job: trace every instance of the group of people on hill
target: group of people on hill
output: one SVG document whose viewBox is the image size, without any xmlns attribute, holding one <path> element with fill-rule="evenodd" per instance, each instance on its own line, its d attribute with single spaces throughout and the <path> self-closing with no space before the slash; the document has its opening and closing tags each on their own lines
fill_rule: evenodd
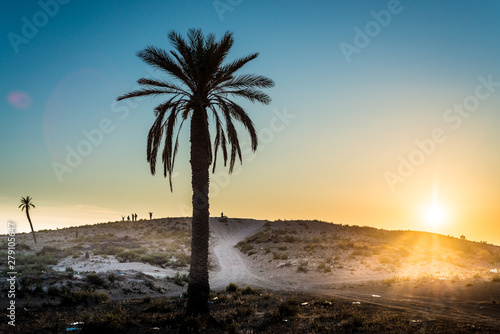
<svg viewBox="0 0 500 334">
<path fill-rule="evenodd" d="M 136 213 L 132 213 L 132 214 L 126 217 L 127 219 L 127 221 L 137 221 L 137 219 L 138 215 Z M 152 216 L 153 212 L 149 212 L 150 221 L 152 218 Z M 125 216 L 120 216 L 122 217 L 122 221 L 126 221 L 125 220 Z"/>
<path fill-rule="evenodd" d="M 126 217 L 127 221 L 137 221 L 137 214 L 135 213 L 131 213 L 133 214 L 129 215 Z M 122 217 L 122 221 L 125 221 L 125 216 L 120 216 Z"/>
</svg>

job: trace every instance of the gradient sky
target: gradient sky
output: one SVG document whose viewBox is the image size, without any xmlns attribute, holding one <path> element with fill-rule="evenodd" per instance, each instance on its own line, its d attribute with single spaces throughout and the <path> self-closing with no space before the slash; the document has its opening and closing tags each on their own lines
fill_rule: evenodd
<svg viewBox="0 0 500 334">
<path fill-rule="evenodd" d="M 0 16 L 1 53 L 0 192 L 0 233 L 5 233 L 8 219 L 18 222 L 18 231 L 28 231 L 30 225 L 18 207 L 20 196 L 32 195 L 36 208 L 31 212 L 35 229 L 53 228 L 115 220 L 136 211 L 142 219 L 152 210 L 155 217 L 191 215 L 188 127 L 184 131 L 177 162 L 173 194 L 162 175 L 151 176 L 145 154 L 147 132 L 153 121 L 153 109 L 163 98 L 146 98 L 115 103 L 116 97 L 136 88 L 136 80 L 145 76 L 161 77 L 161 73 L 151 71 L 135 54 L 149 44 L 171 50 L 167 35 L 172 29 L 184 35 L 192 26 L 220 36 L 232 30 L 236 42 L 229 59 L 260 51 L 260 56 L 240 72 L 263 74 L 273 79 L 277 86 L 266 91 L 274 100 L 268 107 L 240 101 L 251 115 L 259 132 L 260 148 L 256 154 L 250 154 L 246 135 L 242 132 L 244 162 L 230 178 L 221 164 L 211 182 L 211 215 L 265 219 L 319 219 L 338 223 L 365 225 L 391 229 L 426 230 L 500 244 L 500 80 L 500 2 L 452 1 L 249 1 L 241 0 L 199 1 L 115 1 L 44 0 L 10 2 Z M 434 200 L 449 218 L 439 225 L 430 224 L 422 215 Z M 53 164 L 67 165 L 68 149 L 86 153 L 80 161 L 73 158 L 71 170 L 57 176 Z M 84 134 L 94 134 L 94 144 Z"/>
</svg>

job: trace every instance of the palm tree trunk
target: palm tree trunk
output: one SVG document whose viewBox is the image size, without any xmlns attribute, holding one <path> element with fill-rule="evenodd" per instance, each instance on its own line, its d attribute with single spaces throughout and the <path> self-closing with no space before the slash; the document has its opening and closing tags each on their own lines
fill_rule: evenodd
<svg viewBox="0 0 500 334">
<path fill-rule="evenodd" d="M 32 223 L 30 217 L 29 213 L 29 209 L 27 208 L 26 207 L 26 212 L 27 218 L 29 222 L 32 232 L 32 233 L 34 240 L 35 244 L 37 243 L 35 234 Z"/>
<path fill-rule="evenodd" d="M 209 201 L 208 197 L 209 181 L 209 167 L 210 165 L 208 149 L 209 142 L 208 133 L 208 127 L 205 110 L 198 108 L 193 113 L 191 120 L 190 138 L 191 144 L 191 153 L 190 162 L 192 170 L 192 182 L 193 192 L 192 203 L 193 207 L 192 230 L 191 255 L 191 264 L 189 276 L 188 297 L 187 314 L 204 314 L 208 313 L 209 282 L 208 267 L 209 235 Z"/>
</svg>

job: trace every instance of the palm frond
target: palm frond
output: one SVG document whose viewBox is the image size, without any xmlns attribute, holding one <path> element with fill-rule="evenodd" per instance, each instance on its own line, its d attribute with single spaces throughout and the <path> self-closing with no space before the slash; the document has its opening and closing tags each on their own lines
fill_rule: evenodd
<svg viewBox="0 0 500 334">
<path fill-rule="evenodd" d="M 232 116 L 243 124 L 243 125 L 247 130 L 250 136 L 251 140 L 251 149 L 255 152 L 257 148 L 258 144 L 258 140 L 257 133 L 254 126 L 253 122 L 243 108 L 237 104 L 231 101 L 228 101 L 228 105 Z"/>
<path fill-rule="evenodd" d="M 147 141 L 147 160 L 150 165 L 150 170 L 153 176 L 156 171 L 156 165 L 157 153 L 160 146 L 161 139 L 163 135 L 164 128 L 163 127 L 163 120 L 167 110 L 163 110 L 163 111 L 157 114 L 154 122 L 148 134 Z"/>
<path fill-rule="evenodd" d="M 220 73 L 223 74 L 231 76 L 232 75 L 246 64 L 252 60 L 256 59 L 259 55 L 259 53 L 254 53 L 244 57 L 235 60 L 229 64 L 221 67 L 220 69 Z"/>
<path fill-rule="evenodd" d="M 237 155 L 241 164 L 242 162 L 241 149 L 239 143 L 238 135 L 236 130 L 232 122 L 230 111 L 230 109 L 226 103 L 223 100 L 220 105 L 224 115 L 225 119 L 226 126 L 226 130 L 228 142 L 231 147 L 230 157 L 229 172 L 231 174 L 233 170 Z"/>
<path fill-rule="evenodd" d="M 189 95 L 189 93 L 177 85 L 172 83 L 163 81 L 145 78 L 140 78 L 137 82 L 142 85 L 149 86 L 161 87 L 166 88 L 173 90 L 175 90 L 182 94 Z"/>
<path fill-rule="evenodd" d="M 172 173 L 174 168 L 176 155 L 177 155 L 178 146 L 178 141 L 180 132 L 184 123 L 185 119 L 183 119 L 180 124 L 178 130 L 175 141 L 173 153 L 172 157 L 171 170 L 169 173 L 169 183 L 171 191 L 173 191 L 172 178 Z"/>
<path fill-rule="evenodd" d="M 161 49 L 157 48 L 153 46 L 149 46 L 142 50 L 137 53 L 138 57 L 148 64 L 156 68 L 162 69 L 174 77 L 180 80 L 192 88 L 190 85 L 192 84 L 191 80 L 183 71 L 179 64 L 176 64 L 169 54 L 165 51 Z"/>
<path fill-rule="evenodd" d="M 213 111 L 214 118 L 216 122 L 216 136 L 214 140 L 214 153 L 212 173 L 216 172 L 215 171 L 217 159 L 218 148 L 221 147 L 222 153 L 223 151 L 223 156 L 224 166 L 226 166 L 227 160 L 227 150 L 226 146 L 227 142 L 226 141 L 226 137 L 224 132 L 222 123 L 219 116 L 217 112 L 213 106 L 211 106 L 211 110 Z"/>
<path fill-rule="evenodd" d="M 274 86 L 274 82 L 270 79 L 264 76 L 252 74 L 244 74 L 246 75 L 241 75 L 233 78 L 221 84 L 218 88 L 270 88 Z"/>
<path fill-rule="evenodd" d="M 267 105 L 271 103 L 271 99 L 268 94 L 262 92 L 257 90 L 245 88 L 246 89 L 232 90 L 224 91 L 225 95 L 226 94 L 232 95 L 244 98 L 252 102 L 256 102 L 256 101 L 261 103 Z"/>
<path fill-rule="evenodd" d="M 178 92 L 175 90 L 170 89 L 164 88 L 166 89 L 139 89 L 126 94 L 122 95 L 117 98 L 117 102 L 124 99 L 138 97 L 150 95 L 154 96 L 158 95 L 167 94 L 175 94 Z"/>
</svg>

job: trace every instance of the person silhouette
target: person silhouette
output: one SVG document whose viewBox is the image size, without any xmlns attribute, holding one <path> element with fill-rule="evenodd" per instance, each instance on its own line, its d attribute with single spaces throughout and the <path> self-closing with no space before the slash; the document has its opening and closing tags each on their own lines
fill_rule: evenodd
<svg viewBox="0 0 500 334">
<path fill-rule="evenodd" d="M 130 216 L 127 216 L 127 220 L 130 221 Z"/>
<path fill-rule="evenodd" d="M 150 219 L 151 221 L 152 217 L 153 212 L 149 212 Z"/>
<path fill-rule="evenodd" d="M 221 218 L 225 217 L 224 216 L 222 211 L 221 214 Z"/>
<path fill-rule="evenodd" d="M 125 216 L 122 215 L 121 218 L 122 216 L 122 221 L 124 221 L 125 220 Z"/>
</svg>

